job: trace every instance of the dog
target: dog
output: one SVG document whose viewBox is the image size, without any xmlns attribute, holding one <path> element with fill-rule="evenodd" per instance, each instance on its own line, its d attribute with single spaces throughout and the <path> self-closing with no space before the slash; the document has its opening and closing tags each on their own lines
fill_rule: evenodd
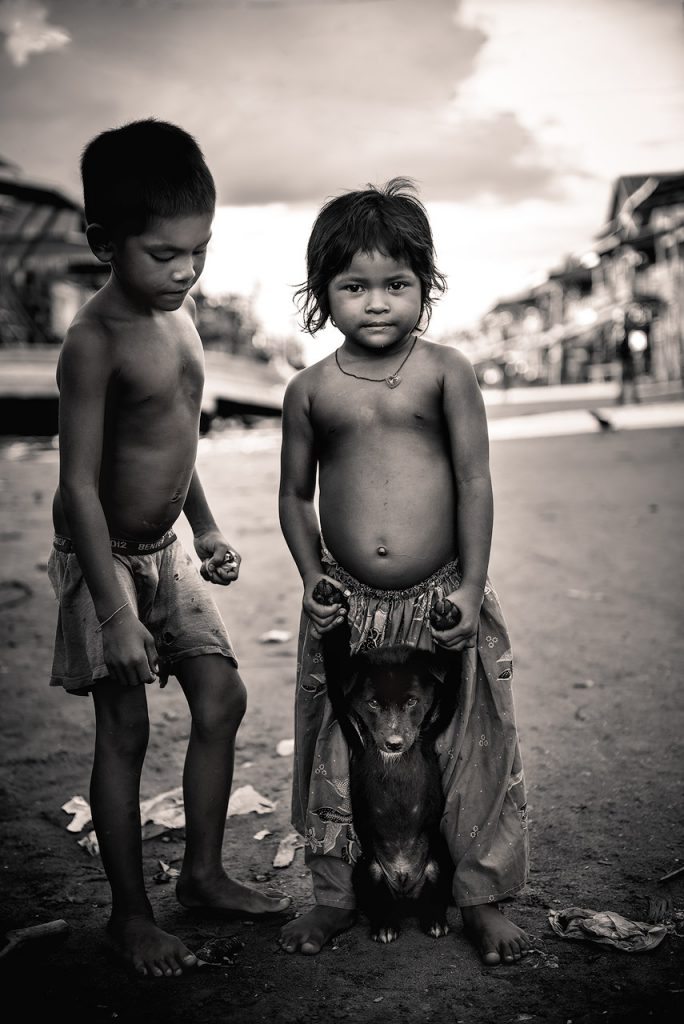
<svg viewBox="0 0 684 1024">
<path fill-rule="evenodd" d="M 359 907 L 369 919 L 372 940 L 388 944 L 398 938 L 403 917 L 416 915 L 424 932 L 436 938 L 448 934 L 447 909 L 452 900 L 451 891 L 454 867 L 440 829 L 444 800 L 434 741 L 455 711 L 460 673 L 460 655 L 447 655 L 447 673 L 443 682 L 434 673 L 437 655 L 405 645 L 386 646 L 349 655 L 349 629 L 345 624 L 326 634 L 323 641 L 324 664 L 330 702 L 350 749 L 350 783 L 353 820 L 362 853 L 353 870 L 353 882 Z"/>
</svg>

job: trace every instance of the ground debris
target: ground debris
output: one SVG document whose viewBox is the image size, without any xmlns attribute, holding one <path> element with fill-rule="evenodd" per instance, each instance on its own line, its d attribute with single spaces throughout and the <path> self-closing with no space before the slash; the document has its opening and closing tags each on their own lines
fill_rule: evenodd
<svg viewBox="0 0 684 1024">
<path fill-rule="evenodd" d="M 664 925 L 630 920 L 612 911 L 597 911 L 574 907 L 569 907 L 559 911 L 550 911 L 548 919 L 552 930 L 562 938 L 577 940 L 587 940 L 607 945 L 625 952 L 644 952 L 652 950 L 660 944 L 667 934 L 667 929 Z"/>
<path fill-rule="evenodd" d="M 200 962 L 200 967 L 209 966 L 232 966 L 236 963 L 237 955 L 244 947 L 244 943 L 235 935 L 209 939 L 198 949 L 193 952 Z"/>
<path fill-rule="evenodd" d="M 303 841 L 300 835 L 296 832 L 291 832 L 280 841 L 273 863 L 274 868 L 283 868 L 288 866 L 293 862 L 296 849 L 303 847 Z"/>
</svg>

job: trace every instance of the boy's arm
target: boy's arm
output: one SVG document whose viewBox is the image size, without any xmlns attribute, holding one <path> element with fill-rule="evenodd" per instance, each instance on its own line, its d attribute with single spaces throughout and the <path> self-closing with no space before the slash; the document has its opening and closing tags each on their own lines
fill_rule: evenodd
<svg viewBox="0 0 684 1024">
<path fill-rule="evenodd" d="M 324 606 L 313 601 L 312 593 L 317 581 L 326 577 L 322 569 L 320 554 L 320 527 L 314 506 L 317 466 L 314 432 L 310 416 L 310 402 L 305 379 L 301 374 L 291 380 L 285 392 L 282 415 L 281 472 L 279 494 L 279 517 L 283 535 L 301 576 L 304 586 L 303 607 L 321 633 L 341 623 L 344 612 L 340 605 Z M 330 580 L 342 592 L 337 581 Z"/>
<path fill-rule="evenodd" d="M 449 598 L 459 607 L 462 618 L 454 629 L 434 634 L 442 644 L 452 649 L 475 646 L 479 616 L 489 564 L 493 523 L 493 501 L 489 462 L 489 444 L 485 406 L 476 376 L 469 361 L 460 352 L 445 350 L 446 361 L 444 377 L 444 407 L 452 455 L 452 462 L 457 490 L 457 529 L 459 560 L 462 577 L 461 587 Z"/>
<path fill-rule="evenodd" d="M 202 562 L 201 575 L 211 582 L 227 586 L 238 578 L 241 560 L 241 556 L 226 540 L 218 527 L 209 507 L 196 467 L 195 466 L 184 503 L 183 510 L 193 531 L 195 549 Z"/>
<path fill-rule="evenodd" d="M 104 659 L 111 677 L 126 686 L 149 682 L 158 671 L 157 654 L 153 638 L 138 619 L 115 575 L 108 527 L 99 495 L 99 481 L 103 442 L 106 395 L 112 372 L 109 342 L 105 335 L 81 324 L 70 329 L 63 343 L 59 363 L 59 447 L 60 453 L 59 486 L 60 497 L 75 552 L 102 628 Z"/>
</svg>

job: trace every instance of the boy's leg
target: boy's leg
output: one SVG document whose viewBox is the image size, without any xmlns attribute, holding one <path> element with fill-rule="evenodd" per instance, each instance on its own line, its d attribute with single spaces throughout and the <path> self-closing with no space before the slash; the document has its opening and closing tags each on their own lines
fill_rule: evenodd
<svg viewBox="0 0 684 1024">
<path fill-rule="evenodd" d="M 95 747 L 90 792 L 92 816 L 104 867 L 112 891 L 112 911 L 108 928 L 110 940 L 120 954 L 142 975 L 176 975 L 197 964 L 197 959 L 180 940 L 157 927 L 145 888 L 142 864 L 142 841 L 139 801 L 140 779 L 149 733 L 149 726 L 145 686 L 125 687 L 108 679 L 100 679 L 93 689 L 96 723 Z"/>
<path fill-rule="evenodd" d="M 523 889 L 527 875 L 527 835 L 525 785 L 516 727 L 512 690 L 512 660 L 509 637 L 495 593 L 488 584 L 481 614 L 477 648 L 464 653 L 457 715 L 437 741 L 446 801 L 442 829 L 455 865 L 454 897 L 461 910 L 465 929 L 486 964 L 513 963 L 525 954 L 532 944 L 524 931 L 502 914 L 498 904 Z"/>
<path fill-rule="evenodd" d="M 258 890 L 242 884 L 226 875 L 222 862 L 222 850 L 234 765 L 235 736 L 246 709 L 246 690 L 237 670 L 229 660 L 221 655 L 212 654 L 187 658 L 174 668 L 189 704 L 192 721 L 183 779 L 186 832 L 186 851 L 176 891 L 179 901 L 187 908 L 200 908 L 230 915 L 267 915 L 285 911 L 291 902 L 289 897 L 271 897 Z"/>
</svg>

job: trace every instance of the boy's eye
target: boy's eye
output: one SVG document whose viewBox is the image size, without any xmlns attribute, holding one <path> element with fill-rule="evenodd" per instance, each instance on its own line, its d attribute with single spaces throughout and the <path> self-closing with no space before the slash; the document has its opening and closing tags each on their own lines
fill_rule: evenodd
<svg viewBox="0 0 684 1024">
<path fill-rule="evenodd" d="M 162 255 L 154 253 L 150 253 L 153 259 L 158 262 L 169 262 L 173 259 L 173 255 Z"/>
</svg>

